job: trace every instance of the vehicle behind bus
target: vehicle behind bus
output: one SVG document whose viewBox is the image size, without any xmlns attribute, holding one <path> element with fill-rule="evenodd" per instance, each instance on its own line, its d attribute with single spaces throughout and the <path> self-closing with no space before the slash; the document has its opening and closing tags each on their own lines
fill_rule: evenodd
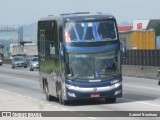
<svg viewBox="0 0 160 120">
<path fill-rule="evenodd" d="M 38 44 L 39 66 L 39 79 L 41 88 L 45 93 L 48 101 L 55 100 L 57 97 L 62 105 L 75 100 L 94 99 L 100 99 L 102 98 L 110 102 L 115 102 L 117 97 L 122 97 L 122 72 L 121 68 L 122 54 L 121 45 L 118 34 L 117 27 L 116 19 L 112 15 L 108 15 L 99 13 L 93 14 L 87 12 L 85 13 L 80 13 L 62 14 L 56 17 L 55 16 L 51 16 L 43 18 L 38 21 Z"/>
</svg>

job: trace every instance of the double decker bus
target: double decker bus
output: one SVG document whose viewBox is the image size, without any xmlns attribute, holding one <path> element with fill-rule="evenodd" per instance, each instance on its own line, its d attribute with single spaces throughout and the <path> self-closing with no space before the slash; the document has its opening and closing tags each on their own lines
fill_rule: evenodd
<svg viewBox="0 0 160 120">
<path fill-rule="evenodd" d="M 121 49 L 121 44 L 119 39 L 116 20 L 113 15 L 98 13 L 80 12 L 78 13 L 72 13 L 62 14 L 59 16 L 50 16 L 43 18 L 38 21 L 38 45 L 39 67 L 39 77 L 40 85 L 42 90 L 46 95 L 46 99 L 49 101 L 53 100 L 58 99 L 61 104 L 65 104 L 70 101 L 78 100 L 93 99 L 100 99 L 102 98 L 106 101 L 112 102 L 116 102 L 116 98 L 122 96 L 122 72 L 121 68 L 122 56 L 121 51 L 126 52 Z"/>
</svg>

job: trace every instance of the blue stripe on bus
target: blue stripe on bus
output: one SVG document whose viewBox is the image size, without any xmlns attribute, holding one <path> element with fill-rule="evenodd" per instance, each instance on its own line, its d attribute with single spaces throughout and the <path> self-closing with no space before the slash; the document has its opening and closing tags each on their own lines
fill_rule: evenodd
<svg viewBox="0 0 160 120">
<path fill-rule="evenodd" d="M 66 46 L 66 50 L 67 52 L 80 53 L 78 52 L 83 53 L 96 53 L 103 52 L 107 52 L 115 50 L 118 50 L 119 48 L 119 44 L 115 44 L 113 45 L 104 46 L 94 47 L 80 47 Z"/>
</svg>

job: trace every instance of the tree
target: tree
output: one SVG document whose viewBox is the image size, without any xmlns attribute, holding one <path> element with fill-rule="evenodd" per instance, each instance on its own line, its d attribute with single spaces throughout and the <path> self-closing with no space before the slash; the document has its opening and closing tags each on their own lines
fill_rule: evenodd
<svg viewBox="0 0 160 120">
<path fill-rule="evenodd" d="M 155 27 L 156 36 L 160 36 L 160 21 Z"/>
</svg>

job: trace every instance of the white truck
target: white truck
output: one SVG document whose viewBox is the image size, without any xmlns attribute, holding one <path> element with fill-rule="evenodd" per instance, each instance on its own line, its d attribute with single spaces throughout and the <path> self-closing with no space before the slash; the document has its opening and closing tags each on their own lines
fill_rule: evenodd
<svg viewBox="0 0 160 120">
<path fill-rule="evenodd" d="M 37 45 L 32 43 L 28 43 L 24 45 L 25 46 L 18 44 L 10 44 L 10 51 L 11 55 L 24 54 L 27 56 L 39 55 L 38 54 Z"/>
</svg>

